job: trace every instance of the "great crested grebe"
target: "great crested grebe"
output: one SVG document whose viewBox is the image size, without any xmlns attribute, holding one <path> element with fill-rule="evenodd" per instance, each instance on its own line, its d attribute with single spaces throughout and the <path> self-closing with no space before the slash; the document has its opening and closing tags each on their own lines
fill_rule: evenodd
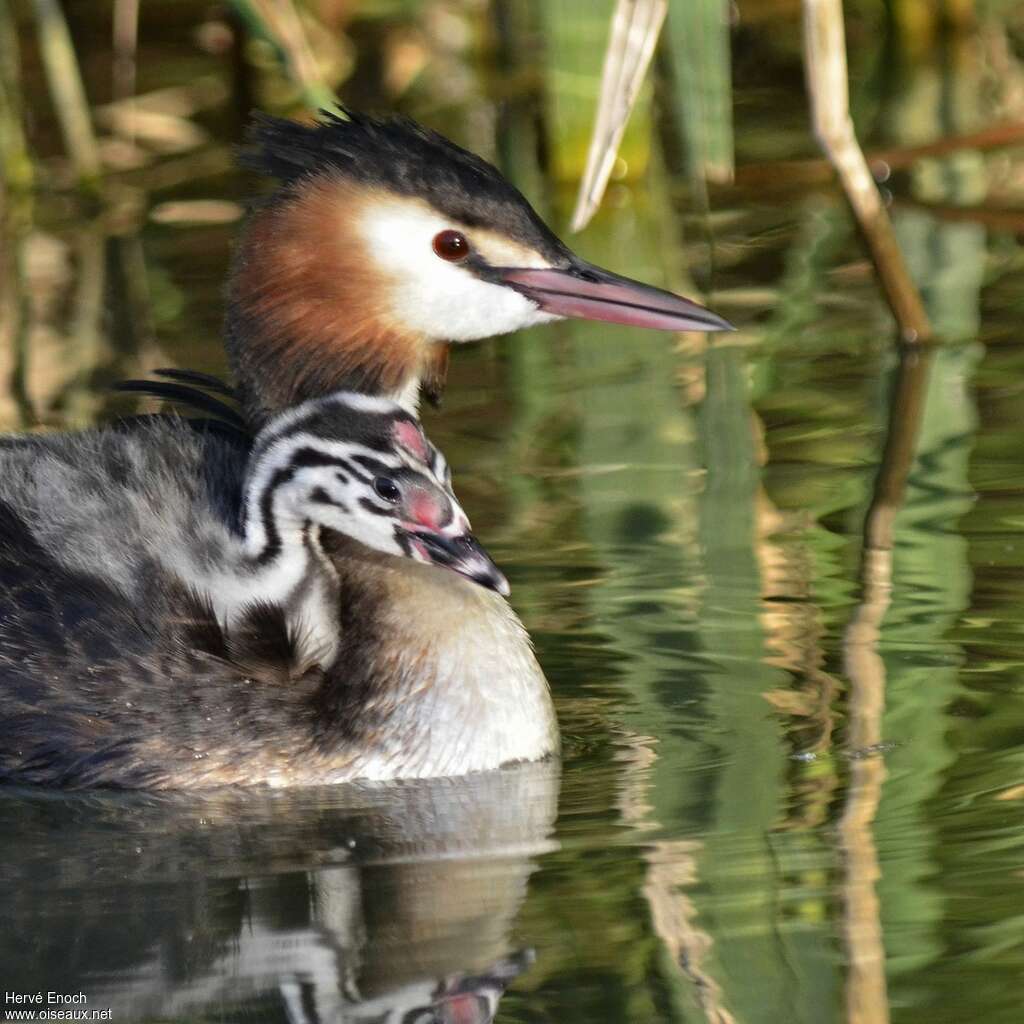
<svg viewBox="0 0 1024 1024">
<path fill-rule="evenodd" d="M 688 299 L 619 276 L 580 260 L 551 232 L 522 195 L 489 163 L 430 131 L 403 119 L 380 121 L 346 111 L 346 119 L 325 112 L 313 126 L 261 115 L 254 121 L 246 164 L 282 183 L 266 202 L 252 211 L 237 247 L 228 290 L 226 344 L 239 392 L 251 421 L 338 388 L 386 395 L 415 410 L 421 387 L 430 398 L 443 390 L 449 344 L 476 340 L 567 317 L 678 331 L 731 329 L 726 321 Z"/>
<path fill-rule="evenodd" d="M 388 499 L 381 492 L 343 500 L 359 522 L 338 516 L 335 485 L 369 488 L 380 474 L 346 456 L 347 473 L 318 447 L 349 442 L 318 415 L 345 390 L 394 404 L 383 416 L 403 425 L 389 443 L 415 447 L 413 420 L 422 388 L 431 397 L 443 388 L 448 346 L 568 316 L 674 330 L 727 330 L 729 324 L 691 301 L 585 264 L 553 235 L 518 192 L 484 161 L 411 122 L 326 114 L 315 126 L 258 117 L 248 164 L 282 179 L 278 190 L 252 213 L 237 249 L 228 290 L 226 343 L 242 406 L 237 435 L 159 418 L 73 435 L 0 441 L 0 777 L 53 784 L 185 787 L 235 782 L 290 784 L 459 774 L 553 754 L 559 741 L 547 686 L 520 623 L 501 596 L 504 580 L 478 545 L 415 518 L 422 530 L 363 535 Z M 208 405 L 192 374 L 145 387 Z M 431 474 L 442 464 L 423 439 L 426 456 L 414 473 Z M 432 482 L 461 524 L 447 481 Z M 299 428 L 311 430 L 318 443 L 290 444 Z"/>
<path fill-rule="evenodd" d="M 48 784 L 183 788 L 242 782 L 293 785 L 460 774 L 555 753 L 558 737 L 548 690 L 525 632 L 503 597 L 508 584 L 469 532 L 468 520 L 452 494 L 445 463 L 408 412 L 384 398 L 340 394 L 302 405 L 270 420 L 252 445 L 236 508 L 226 499 L 225 478 L 233 469 L 210 460 L 209 439 L 179 419 L 157 419 L 130 432 L 109 428 L 51 437 L 25 438 L 0 445 L 0 691 L 0 779 Z"/>
</svg>

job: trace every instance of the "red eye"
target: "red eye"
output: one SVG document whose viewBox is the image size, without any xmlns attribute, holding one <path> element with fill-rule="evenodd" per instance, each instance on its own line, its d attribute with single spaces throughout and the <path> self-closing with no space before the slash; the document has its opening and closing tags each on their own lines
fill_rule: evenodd
<svg viewBox="0 0 1024 1024">
<path fill-rule="evenodd" d="M 440 258 L 450 262 L 456 262 L 465 258 L 469 253 L 469 243 L 461 232 L 449 229 L 438 233 L 433 240 L 433 249 Z"/>
</svg>

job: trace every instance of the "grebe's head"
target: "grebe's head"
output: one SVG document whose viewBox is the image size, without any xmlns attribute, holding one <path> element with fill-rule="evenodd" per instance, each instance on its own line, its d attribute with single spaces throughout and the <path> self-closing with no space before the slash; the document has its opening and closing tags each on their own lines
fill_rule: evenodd
<svg viewBox="0 0 1024 1024">
<path fill-rule="evenodd" d="M 263 563 L 286 556 L 287 543 L 304 539 L 310 525 L 333 530 L 377 551 L 448 568 L 506 596 L 509 591 L 506 579 L 470 532 L 470 523 L 452 489 L 449 469 L 443 455 L 427 440 L 416 418 L 392 400 L 354 393 L 339 393 L 299 406 L 272 419 L 254 441 L 245 487 L 244 532 L 250 556 Z"/>
<path fill-rule="evenodd" d="M 344 118 L 326 112 L 313 126 L 258 115 L 246 164 L 281 180 L 279 190 L 253 215 L 239 247 L 230 290 L 228 342 L 245 399 L 256 417 L 341 387 L 393 397 L 414 410 L 420 384 L 433 391 L 443 383 L 448 343 L 477 340 L 568 316 L 670 330 L 728 330 L 727 322 L 692 301 L 594 267 L 573 254 L 548 228 L 525 199 L 492 165 L 434 133 L 406 120 L 377 121 L 350 113 Z"/>
</svg>

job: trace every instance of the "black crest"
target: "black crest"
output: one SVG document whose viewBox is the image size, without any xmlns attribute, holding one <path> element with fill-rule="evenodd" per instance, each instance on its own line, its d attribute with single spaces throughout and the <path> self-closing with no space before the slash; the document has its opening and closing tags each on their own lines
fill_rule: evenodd
<svg viewBox="0 0 1024 1024">
<path fill-rule="evenodd" d="M 241 165 L 292 185 L 309 176 L 334 171 L 359 182 L 376 185 L 399 194 L 424 198 L 440 211 L 469 226 L 483 226 L 497 230 L 544 253 L 554 261 L 567 256 L 567 250 L 534 211 L 523 195 L 491 164 L 436 133 L 404 118 L 377 120 L 341 108 L 342 116 L 322 109 L 318 122 L 306 124 L 256 113 L 249 129 L 249 148 L 241 154 Z"/>
</svg>

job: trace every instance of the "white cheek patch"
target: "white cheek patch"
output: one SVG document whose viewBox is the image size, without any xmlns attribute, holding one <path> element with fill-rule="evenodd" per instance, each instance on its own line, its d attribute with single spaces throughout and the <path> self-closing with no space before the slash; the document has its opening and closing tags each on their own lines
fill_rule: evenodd
<svg viewBox="0 0 1024 1024">
<path fill-rule="evenodd" d="M 438 232 L 457 227 L 420 200 L 390 197 L 366 203 L 359 215 L 357 225 L 366 240 L 368 254 L 388 281 L 390 292 L 389 312 L 402 327 L 439 341 L 473 341 L 561 318 L 539 310 L 536 304 L 510 288 L 481 281 L 465 268 L 437 257 L 431 245 Z M 536 253 L 490 232 L 465 229 L 467 237 L 493 265 L 543 267 L 549 265 Z"/>
</svg>

